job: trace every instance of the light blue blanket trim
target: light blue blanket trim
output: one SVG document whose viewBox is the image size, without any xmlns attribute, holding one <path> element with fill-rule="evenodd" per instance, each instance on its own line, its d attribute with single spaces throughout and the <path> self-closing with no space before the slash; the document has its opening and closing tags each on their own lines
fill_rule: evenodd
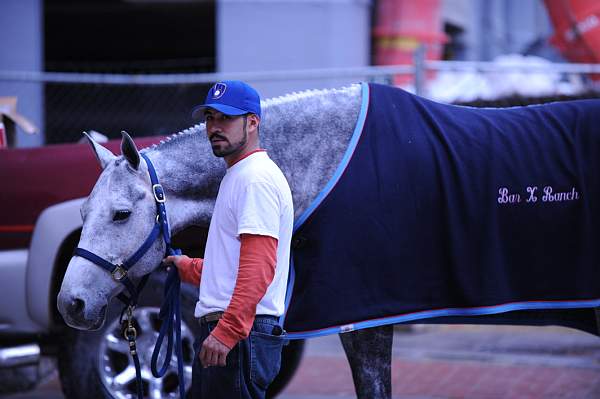
<svg viewBox="0 0 600 399">
<path fill-rule="evenodd" d="M 357 122 L 352 136 L 345 153 L 336 170 L 330 180 L 300 217 L 295 221 L 293 230 L 294 234 L 303 224 L 327 196 L 337 183 L 346 169 L 353 155 L 362 133 L 367 114 L 369 102 L 369 85 L 366 83 L 361 83 L 362 95 L 362 103 Z"/>
<path fill-rule="evenodd" d="M 417 312 L 408 314 L 364 321 L 341 326 L 337 326 L 329 328 L 309 331 L 288 333 L 287 338 L 291 340 L 296 339 L 303 339 L 347 332 L 367 328 L 375 327 L 385 325 L 410 322 L 432 318 L 448 316 L 478 316 L 496 314 L 522 310 L 565 309 L 588 308 L 600 307 L 600 299 L 593 300 L 556 301 L 558 302 L 548 301 L 518 302 L 492 306 L 471 308 L 453 308 L 433 310 Z"/>
<path fill-rule="evenodd" d="M 290 254 L 290 260 L 288 282 L 286 289 L 285 305 L 284 310 L 284 314 L 278 318 L 279 323 L 283 328 L 285 321 L 285 319 L 291 298 L 291 296 L 295 282 L 295 275 L 294 260 L 293 251 Z"/>
<path fill-rule="evenodd" d="M 294 223 L 293 234 L 297 231 L 316 209 L 327 196 L 338 182 L 350 161 L 353 155 L 362 133 L 367 114 L 369 103 L 369 85 L 363 81 L 361 84 L 361 106 L 356 124 L 350 141 L 343 157 L 330 180 L 308 207 Z M 285 312 L 279 319 L 280 325 L 283 325 L 290 301 L 295 281 L 295 273 L 293 257 L 293 250 L 290 256 L 290 268 L 286 293 L 285 304 Z"/>
</svg>

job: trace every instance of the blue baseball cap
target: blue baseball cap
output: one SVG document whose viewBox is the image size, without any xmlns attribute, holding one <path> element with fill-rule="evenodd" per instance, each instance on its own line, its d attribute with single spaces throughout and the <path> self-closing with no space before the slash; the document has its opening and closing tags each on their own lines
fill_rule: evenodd
<svg viewBox="0 0 600 399">
<path fill-rule="evenodd" d="M 195 107 L 192 111 L 192 118 L 197 119 L 202 119 L 204 109 L 208 108 L 212 108 L 227 115 L 241 115 L 251 113 L 261 116 L 261 112 L 260 97 L 257 91 L 245 82 L 234 80 L 219 81 L 209 90 L 204 103 Z"/>
</svg>

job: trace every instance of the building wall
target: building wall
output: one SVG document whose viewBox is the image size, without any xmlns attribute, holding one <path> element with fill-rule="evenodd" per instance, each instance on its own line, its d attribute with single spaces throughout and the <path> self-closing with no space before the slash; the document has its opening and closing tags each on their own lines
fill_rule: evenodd
<svg viewBox="0 0 600 399">
<path fill-rule="evenodd" d="M 371 0 L 218 0 L 217 9 L 217 72 L 265 71 L 345 67 L 368 66 L 370 62 L 370 24 L 372 4 Z M 289 80 L 274 82 L 252 82 L 265 98 L 297 90 L 340 86 L 358 80 L 349 78 L 345 79 Z"/>
<path fill-rule="evenodd" d="M 0 70 L 17 71 L 43 71 L 43 42 L 42 31 L 43 11 L 42 0 L 2 0 L 2 6 L 0 14 L 0 48 L 2 52 L 0 59 Z M 18 96 L 17 111 L 31 121 L 43 131 L 43 86 L 39 83 L 29 83 L 23 84 L 19 82 L 11 83 L 0 81 L 0 96 Z M 43 133 L 33 135 L 25 134 L 17 127 L 16 146 L 21 147 L 41 145 L 44 141 Z"/>
</svg>

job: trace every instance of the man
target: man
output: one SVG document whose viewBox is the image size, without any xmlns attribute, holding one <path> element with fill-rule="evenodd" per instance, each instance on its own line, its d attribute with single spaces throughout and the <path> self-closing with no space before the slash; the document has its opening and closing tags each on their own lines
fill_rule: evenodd
<svg viewBox="0 0 600 399">
<path fill-rule="evenodd" d="M 195 343 L 196 356 L 193 367 L 192 398 L 264 398 L 266 389 L 279 371 L 284 335 L 277 318 L 283 314 L 285 294 L 289 267 L 289 254 L 293 220 L 293 208 L 290 188 L 282 172 L 259 145 L 259 129 L 261 114 L 260 98 L 256 90 L 241 81 L 224 81 L 216 84 L 208 92 L 205 103 L 193 109 L 193 117 L 204 116 L 207 134 L 215 156 L 223 158 L 227 165 L 227 171 L 220 185 L 209 229 L 204 259 L 192 259 L 186 256 L 169 256 L 163 261 L 175 264 L 183 280 L 200 286 L 195 315 L 200 321 L 202 333 Z"/>
</svg>

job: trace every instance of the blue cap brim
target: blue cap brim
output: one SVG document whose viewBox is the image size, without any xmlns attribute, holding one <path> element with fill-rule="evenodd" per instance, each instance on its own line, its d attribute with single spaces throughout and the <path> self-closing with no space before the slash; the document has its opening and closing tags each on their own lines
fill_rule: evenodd
<svg viewBox="0 0 600 399">
<path fill-rule="evenodd" d="M 193 108 L 192 113 L 192 118 L 195 119 L 204 120 L 204 115 L 203 111 L 207 108 L 211 108 L 216 110 L 224 114 L 229 115 L 242 115 L 248 113 L 248 111 L 244 110 L 238 108 L 223 104 L 215 103 L 217 104 L 203 104 Z"/>
</svg>

